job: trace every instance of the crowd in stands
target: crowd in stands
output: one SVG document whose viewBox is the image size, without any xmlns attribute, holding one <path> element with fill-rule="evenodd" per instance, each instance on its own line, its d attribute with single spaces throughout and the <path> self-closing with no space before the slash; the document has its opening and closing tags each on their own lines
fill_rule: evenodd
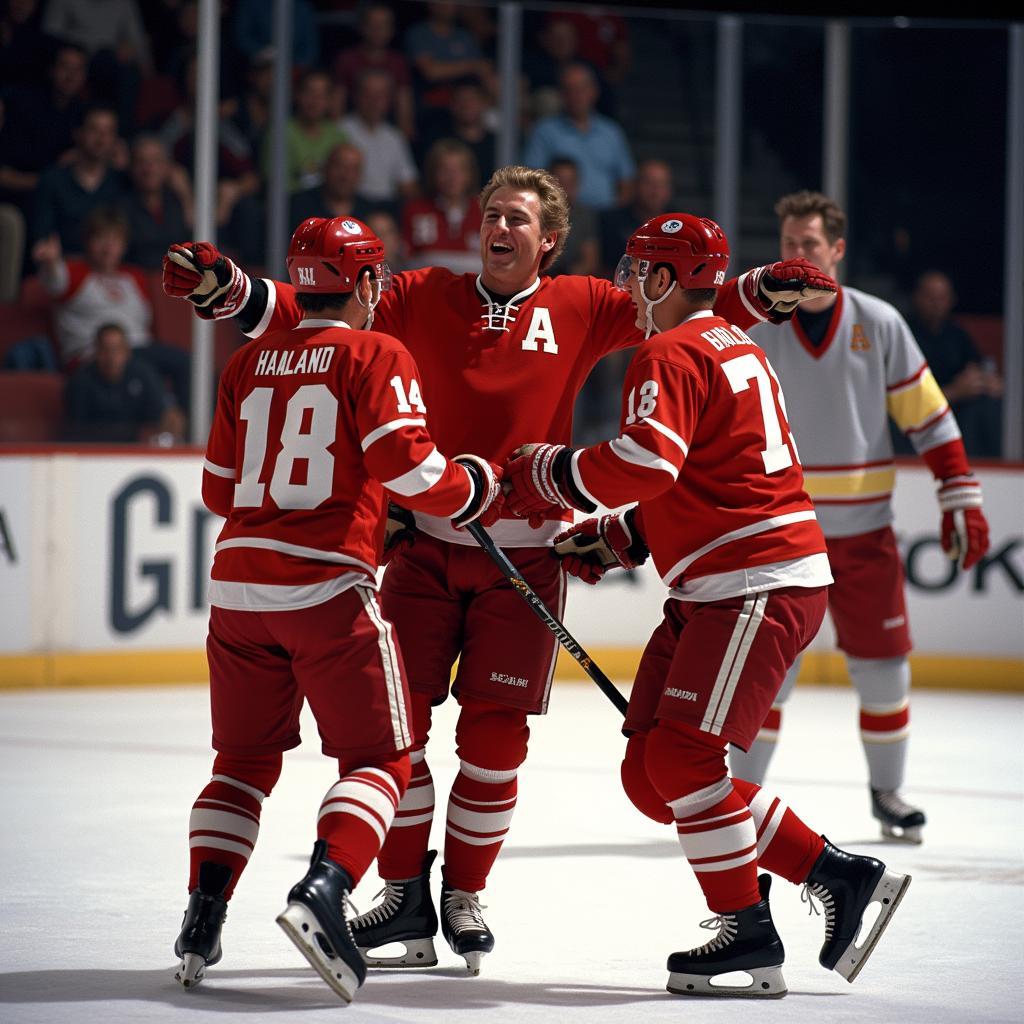
<svg viewBox="0 0 1024 1024">
<path fill-rule="evenodd" d="M 152 283 L 168 244 L 192 238 L 194 127 L 198 23 L 198 0 L 0 0 L 0 303 L 14 303 L 28 291 L 49 298 L 47 329 L 0 341 L 3 368 L 76 374 L 68 393 L 67 439 L 102 435 L 87 421 L 121 402 L 132 436 L 184 436 L 188 408 L 188 331 L 159 338 L 160 302 Z M 495 168 L 497 112 L 496 11 L 475 5 L 294 0 L 291 65 L 293 106 L 284 141 L 291 227 L 307 216 L 351 215 L 366 220 L 385 241 L 393 270 L 441 264 L 458 272 L 478 270 L 476 193 Z M 573 232 L 554 273 L 611 274 L 633 227 L 673 206 L 672 170 L 662 159 L 635 161 L 616 92 L 633 60 L 627 20 L 594 10 L 542 11 L 528 21 L 523 56 L 522 162 L 551 169 L 564 184 L 573 206 Z M 275 61 L 272 28 L 273 5 L 263 0 L 222 0 L 216 215 L 219 246 L 250 268 L 265 269 L 266 193 L 271 154 L 268 126 Z M 611 363 L 597 370 L 579 405 L 584 434 L 607 436 L 610 391 L 623 371 Z M 141 397 L 154 379 L 161 382 L 166 409 Z M 967 401 L 976 383 L 958 378 Z"/>
</svg>

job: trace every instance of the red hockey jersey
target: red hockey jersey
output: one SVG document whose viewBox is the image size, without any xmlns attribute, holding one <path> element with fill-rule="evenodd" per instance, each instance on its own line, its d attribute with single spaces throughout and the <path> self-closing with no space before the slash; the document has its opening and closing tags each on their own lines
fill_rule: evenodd
<svg viewBox="0 0 1024 1024">
<path fill-rule="evenodd" d="M 644 335 L 635 326 L 636 313 L 629 295 L 605 280 L 579 276 L 539 277 L 530 287 L 510 298 L 506 305 L 496 304 L 473 274 L 456 275 L 438 267 L 395 275 L 393 289 L 382 296 L 373 325 L 403 340 L 422 371 L 422 393 L 429 405 L 428 427 L 440 450 L 448 455 L 469 452 L 501 464 L 518 446 L 531 441 L 569 443 L 575 398 L 596 363 L 609 352 L 639 344 Z M 269 296 L 266 308 L 249 336 L 259 338 L 265 331 L 291 327 L 302 317 L 290 285 L 267 281 Z M 557 513 L 539 530 L 508 514 L 489 531 L 502 546 L 543 546 L 564 528 Z M 742 277 L 728 282 L 719 292 L 717 310 L 744 328 L 761 319 L 744 303 L 740 289 Z M 472 544 L 472 539 L 453 529 L 446 519 L 417 514 L 417 525 L 429 534 L 449 542 Z"/>
<path fill-rule="evenodd" d="M 215 548 L 210 600 L 217 607 L 257 610 L 306 607 L 326 601 L 356 582 L 374 581 L 384 528 L 385 489 L 404 506 L 447 518 L 460 514 L 473 495 L 468 470 L 443 458 L 427 431 L 418 370 L 410 354 L 396 339 L 377 332 L 352 330 L 339 321 L 306 318 L 293 330 L 272 332 L 235 353 L 222 374 L 216 411 L 204 461 L 203 498 L 210 510 L 227 518 Z"/>
<path fill-rule="evenodd" d="M 641 526 L 660 575 L 676 596 L 688 600 L 713 600 L 785 586 L 823 586 L 832 582 L 824 538 L 804 486 L 797 450 L 789 429 L 781 387 L 762 350 L 739 328 L 709 310 L 696 313 L 678 327 L 655 336 L 639 348 L 625 377 L 620 437 L 576 453 L 571 464 L 576 485 L 594 501 L 614 508 L 639 499 Z"/>
</svg>

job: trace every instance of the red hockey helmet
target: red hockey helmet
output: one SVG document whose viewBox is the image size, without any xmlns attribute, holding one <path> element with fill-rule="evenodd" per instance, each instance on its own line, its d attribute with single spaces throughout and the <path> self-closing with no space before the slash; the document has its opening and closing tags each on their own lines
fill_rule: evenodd
<svg viewBox="0 0 1024 1024">
<path fill-rule="evenodd" d="M 391 272 L 384 258 L 384 244 L 365 223 L 351 217 L 308 218 L 295 230 L 290 243 L 286 262 L 290 280 L 299 293 L 348 293 L 354 291 L 361 268 L 370 267 L 381 291 L 389 290 L 391 283 Z"/>
<path fill-rule="evenodd" d="M 729 255 L 728 242 L 721 228 L 713 220 L 684 213 L 668 213 L 648 220 L 633 232 L 627 243 L 626 251 L 616 271 L 615 286 L 627 290 L 629 276 L 634 270 L 642 283 L 653 266 L 663 263 L 672 266 L 680 289 L 717 288 L 724 284 Z"/>
</svg>

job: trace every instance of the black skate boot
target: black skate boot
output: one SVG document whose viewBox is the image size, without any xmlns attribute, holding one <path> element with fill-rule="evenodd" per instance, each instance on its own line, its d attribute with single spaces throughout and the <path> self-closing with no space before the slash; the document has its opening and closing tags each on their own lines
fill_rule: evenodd
<svg viewBox="0 0 1024 1024">
<path fill-rule="evenodd" d="M 495 941 L 492 933 L 483 919 L 478 894 L 454 888 L 443 879 L 441 898 L 441 924 L 444 937 L 453 951 L 464 958 L 471 975 L 479 975 L 482 957 L 493 950 Z"/>
<path fill-rule="evenodd" d="M 919 844 L 923 842 L 922 829 L 926 822 L 924 811 L 906 804 L 896 790 L 882 790 L 871 788 L 872 815 L 880 822 L 883 837 L 910 843 Z"/>
<path fill-rule="evenodd" d="M 825 941 L 820 952 L 819 961 L 825 969 L 835 970 L 852 984 L 870 956 L 911 881 L 911 876 L 898 874 L 888 870 L 882 862 L 870 857 L 848 854 L 833 845 L 823 836 L 825 848 L 811 870 L 805 883 L 806 893 L 821 900 L 825 913 Z M 865 910 L 874 902 L 881 904 L 879 914 L 865 935 L 859 935 Z"/>
<path fill-rule="evenodd" d="M 393 967 L 434 967 L 438 962 L 433 939 L 437 932 L 438 922 L 430 891 L 429 878 L 432 863 L 437 855 L 436 851 L 428 851 L 424 859 L 421 873 L 411 879 L 387 881 L 379 896 L 383 895 L 382 903 L 350 921 L 353 937 L 368 966 Z M 391 957 L 373 954 L 372 951 L 391 943 L 404 944 L 404 953 Z"/>
<path fill-rule="evenodd" d="M 180 933 L 174 944 L 174 952 L 182 961 L 174 977 L 187 989 L 196 987 L 205 977 L 206 967 L 218 963 L 222 957 L 220 935 L 226 917 L 227 903 L 223 895 L 232 875 L 231 868 L 211 862 L 204 862 L 200 865 L 198 886 L 190 894 Z"/>
<path fill-rule="evenodd" d="M 701 927 L 719 927 L 718 936 L 699 948 L 671 954 L 667 963 L 669 974 L 667 991 L 678 995 L 757 998 L 782 998 L 788 991 L 781 970 L 785 954 L 783 945 L 773 923 L 768 899 L 771 877 L 763 873 L 758 879 L 761 899 L 758 903 L 738 911 L 722 914 L 701 923 Z M 752 979 L 745 985 L 723 983 L 715 984 L 714 979 L 732 972 L 744 972 Z"/>
<path fill-rule="evenodd" d="M 352 935 L 345 913 L 347 899 L 352 887 L 352 880 L 345 870 L 327 856 L 327 842 L 319 839 L 314 846 L 309 872 L 289 891 L 287 908 L 275 919 L 289 938 L 329 986 L 346 1002 L 350 1002 L 356 990 L 365 980 L 366 968 Z"/>
</svg>

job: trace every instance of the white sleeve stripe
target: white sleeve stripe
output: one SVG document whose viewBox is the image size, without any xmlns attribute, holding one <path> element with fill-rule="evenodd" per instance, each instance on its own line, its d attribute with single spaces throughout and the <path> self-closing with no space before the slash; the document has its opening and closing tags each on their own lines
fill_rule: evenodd
<svg viewBox="0 0 1024 1024">
<path fill-rule="evenodd" d="M 613 453 L 623 461 L 649 469 L 654 469 L 666 472 L 675 480 L 678 476 L 680 470 L 672 463 L 649 451 L 641 446 L 629 436 L 624 435 L 610 442 L 610 447 Z"/>
<path fill-rule="evenodd" d="M 745 308 L 761 322 L 767 322 L 768 318 L 762 310 L 756 307 L 747 299 L 745 291 L 745 283 L 747 278 L 753 271 L 748 271 L 739 276 L 737 283 L 737 292 Z"/>
<path fill-rule="evenodd" d="M 424 460 L 411 470 L 400 476 L 390 481 L 382 481 L 384 487 L 392 492 L 405 496 L 413 496 L 427 491 L 439 481 L 447 467 L 447 460 L 435 447 Z"/>
<path fill-rule="evenodd" d="M 233 480 L 235 476 L 235 472 L 234 468 L 225 467 L 215 464 L 208 459 L 204 459 L 204 470 L 215 476 Z"/>
<path fill-rule="evenodd" d="M 364 452 L 376 441 L 390 433 L 406 426 L 426 426 L 426 420 L 422 417 L 416 418 L 402 418 L 391 421 L 379 426 L 367 434 L 360 442 L 361 447 Z"/>
<path fill-rule="evenodd" d="M 597 507 L 603 504 L 588 490 L 583 481 L 579 466 L 579 460 L 584 450 L 583 448 L 573 453 L 570 460 L 570 470 L 573 481 L 581 494 Z"/>
<path fill-rule="evenodd" d="M 646 423 L 671 441 L 682 451 L 684 457 L 688 455 L 688 446 L 679 435 L 670 428 L 656 420 L 650 417 L 644 417 L 639 422 Z"/>
<path fill-rule="evenodd" d="M 263 314 L 257 324 L 251 331 L 243 332 L 249 337 L 253 339 L 257 339 L 263 335 L 266 331 L 276 306 L 276 284 L 273 280 L 267 279 L 263 279 L 267 287 L 267 304 Z"/>
</svg>

